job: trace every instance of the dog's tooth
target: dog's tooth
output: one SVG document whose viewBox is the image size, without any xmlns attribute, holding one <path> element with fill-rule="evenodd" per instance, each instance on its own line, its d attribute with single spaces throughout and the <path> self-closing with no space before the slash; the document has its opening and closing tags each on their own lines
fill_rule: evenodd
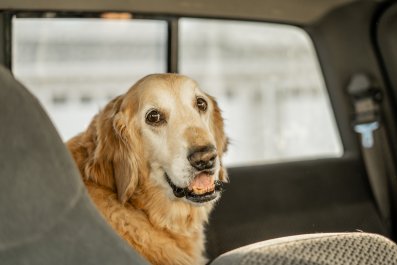
<svg viewBox="0 0 397 265">
<path fill-rule="evenodd" d="M 196 188 L 195 190 L 194 188 L 194 193 L 200 195 L 205 193 L 205 190 L 204 189 L 200 189 Z"/>
<path fill-rule="evenodd" d="M 203 188 L 193 187 L 190 191 L 197 195 L 200 195 L 214 191 L 215 187 L 215 186 L 213 183 L 211 186 Z"/>
</svg>

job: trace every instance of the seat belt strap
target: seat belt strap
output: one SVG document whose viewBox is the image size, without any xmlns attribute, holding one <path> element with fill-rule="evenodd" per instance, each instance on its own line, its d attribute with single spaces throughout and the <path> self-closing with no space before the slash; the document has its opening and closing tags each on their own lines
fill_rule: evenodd
<svg viewBox="0 0 397 265">
<path fill-rule="evenodd" d="M 388 176 L 390 168 L 387 161 L 391 161 L 390 152 L 390 147 L 387 145 L 385 128 L 382 124 L 380 112 L 380 104 L 382 100 L 382 96 L 381 92 L 368 76 L 362 74 L 358 74 L 353 76 L 348 86 L 348 91 L 351 97 L 354 107 L 354 112 L 353 127 L 355 132 L 361 135 L 361 149 L 374 198 L 381 216 L 389 229 L 391 228 L 391 194 L 389 188 L 389 178 Z"/>
</svg>

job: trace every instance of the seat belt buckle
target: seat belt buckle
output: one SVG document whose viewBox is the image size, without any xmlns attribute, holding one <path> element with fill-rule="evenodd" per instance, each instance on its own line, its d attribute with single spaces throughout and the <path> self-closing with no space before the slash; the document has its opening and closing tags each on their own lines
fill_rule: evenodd
<svg viewBox="0 0 397 265">
<path fill-rule="evenodd" d="M 380 128 L 381 124 L 379 105 L 382 100 L 382 94 L 378 87 L 371 81 L 369 77 L 363 74 L 358 74 L 353 76 L 348 86 L 348 91 L 352 99 L 354 107 L 353 128 L 355 132 L 361 135 L 361 143 L 362 147 L 368 149 L 373 147 L 374 143 L 374 131 Z"/>
<path fill-rule="evenodd" d="M 374 141 L 373 132 L 379 128 L 379 124 L 378 120 L 373 122 L 361 124 L 356 124 L 354 127 L 355 132 L 361 134 L 361 143 L 364 148 L 372 148 L 374 144 Z"/>
</svg>

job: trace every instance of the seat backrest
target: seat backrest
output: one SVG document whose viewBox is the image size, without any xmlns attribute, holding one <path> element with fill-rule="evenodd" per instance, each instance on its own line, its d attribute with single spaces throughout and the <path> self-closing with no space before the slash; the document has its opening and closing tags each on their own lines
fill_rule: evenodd
<svg viewBox="0 0 397 265">
<path fill-rule="evenodd" d="M 213 261 L 210 265 L 257 265 L 261 264 L 272 265 L 397 265 L 397 245 L 388 239 L 380 235 L 356 232 L 358 233 L 337 233 L 311 234 L 287 237 L 265 241 L 250 245 L 225 253 Z"/>
<path fill-rule="evenodd" d="M 51 264 L 148 264 L 113 231 L 107 224 L 90 200 L 74 163 L 69 153 L 46 114 L 36 99 L 20 84 L 13 78 L 9 71 L 0 66 L 0 264 L 38 264 L 42 265 Z"/>
</svg>

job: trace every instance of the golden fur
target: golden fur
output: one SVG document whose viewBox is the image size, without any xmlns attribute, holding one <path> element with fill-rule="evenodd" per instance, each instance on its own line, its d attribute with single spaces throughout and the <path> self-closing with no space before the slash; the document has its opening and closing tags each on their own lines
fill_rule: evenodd
<svg viewBox="0 0 397 265">
<path fill-rule="evenodd" d="M 218 159 L 215 178 L 224 182 L 228 180 L 221 159 L 227 145 L 227 139 L 224 133 L 223 122 L 220 111 L 214 99 L 201 91 L 196 83 L 187 77 L 175 74 L 159 74 L 148 76 L 140 80 L 126 93 L 112 100 L 93 119 L 87 130 L 68 141 L 67 145 L 75 160 L 91 197 L 106 219 L 114 229 L 151 263 L 164 265 L 168 264 L 181 265 L 205 264 L 204 249 L 204 225 L 213 206 L 213 201 L 198 205 L 172 195 L 171 187 L 164 181 L 164 173 L 167 168 L 173 168 L 176 162 L 183 166 L 176 167 L 175 172 L 188 172 L 185 161 L 170 161 L 173 157 L 180 159 L 181 150 L 187 145 L 196 146 L 211 143 L 215 146 Z M 149 103 L 164 111 L 167 123 L 161 126 L 152 126 L 145 124 L 143 113 L 145 105 Z M 208 109 L 206 113 L 199 113 L 195 107 L 196 94 L 208 100 Z M 182 179 L 176 175 L 171 178 L 182 183 Z"/>
</svg>

